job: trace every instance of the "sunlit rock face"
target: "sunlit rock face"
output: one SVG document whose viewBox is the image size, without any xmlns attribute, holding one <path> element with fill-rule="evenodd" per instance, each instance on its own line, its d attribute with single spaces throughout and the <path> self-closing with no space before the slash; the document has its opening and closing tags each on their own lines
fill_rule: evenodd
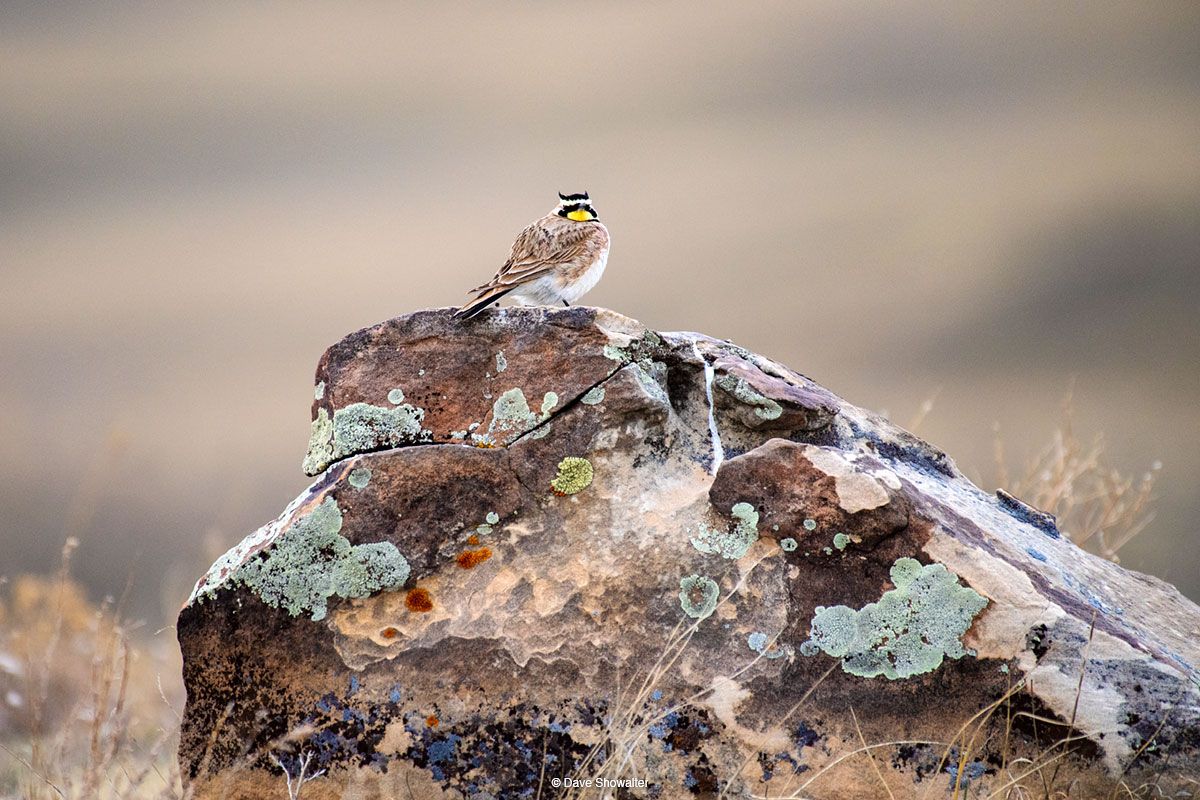
<svg viewBox="0 0 1200 800">
<path fill-rule="evenodd" d="M 1046 779 L 1095 793 L 1156 778 L 1168 794 L 1200 769 L 1200 610 L 1167 585 L 1086 554 L 1058 533 L 1051 519 L 1009 497 L 998 499 L 967 482 L 945 453 L 763 356 L 696 333 L 657 333 L 605 309 L 496 309 L 464 323 L 445 310 L 423 311 L 352 334 L 326 351 L 318 367 L 306 470 L 317 479 L 280 517 L 246 538 L 201 578 L 178 623 L 188 700 L 179 753 L 186 778 L 198 798 L 303 798 L 716 797 L 913 797 Z"/>
</svg>

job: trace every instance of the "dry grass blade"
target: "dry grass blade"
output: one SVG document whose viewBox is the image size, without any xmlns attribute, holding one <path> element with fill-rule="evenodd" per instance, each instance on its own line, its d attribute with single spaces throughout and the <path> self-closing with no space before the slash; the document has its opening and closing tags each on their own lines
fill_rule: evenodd
<svg viewBox="0 0 1200 800">
<path fill-rule="evenodd" d="M 825 765 L 797 789 L 795 793 L 777 799 L 780 800 L 804 800 L 799 793 L 802 792 L 826 773 L 840 763 L 861 753 L 881 748 L 896 747 L 908 745 L 926 745 L 931 746 L 947 744 L 944 742 L 929 740 L 892 740 L 863 746 L 842 754 L 832 761 Z M 762 795 L 748 795 L 756 800 L 767 800 Z"/>
<path fill-rule="evenodd" d="M 872 754 L 868 749 L 866 753 L 867 758 L 875 774 L 886 791 L 888 796 L 892 800 L 896 799 L 888 784 L 884 778 Z M 865 749 L 867 744 L 858 721 L 856 713 L 852 707 L 850 707 L 851 716 L 860 742 Z"/>
<path fill-rule="evenodd" d="M 811 685 L 801 697 L 779 720 L 778 724 L 781 725 L 790 720 L 791 716 L 802 707 L 817 688 L 841 665 L 836 659 L 833 664 Z M 753 758 L 753 753 L 739 765 L 739 774 Z M 724 800 L 728 793 L 728 787 L 721 794 L 718 800 Z M 790 780 L 785 783 L 782 791 L 786 792 L 790 786 Z"/>
</svg>

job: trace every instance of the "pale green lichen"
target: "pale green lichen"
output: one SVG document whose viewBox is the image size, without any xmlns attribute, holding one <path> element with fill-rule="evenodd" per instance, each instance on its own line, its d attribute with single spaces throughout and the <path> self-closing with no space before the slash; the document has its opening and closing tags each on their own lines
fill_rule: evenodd
<svg viewBox="0 0 1200 800">
<path fill-rule="evenodd" d="M 600 386 L 595 386 L 582 396 L 581 402 L 586 405 L 595 405 L 601 403 L 604 399 L 606 391 L 604 387 Z"/>
<path fill-rule="evenodd" d="M 561 495 L 574 495 L 586 488 L 592 483 L 594 476 L 594 468 L 587 459 L 576 457 L 566 457 L 557 465 L 558 471 L 556 478 L 551 482 L 551 486 L 555 493 Z"/>
<path fill-rule="evenodd" d="M 316 384 L 314 392 L 314 396 L 315 400 L 319 400 L 323 399 L 326 386 L 325 381 L 321 381 Z"/>
<path fill-rule="evenodd" d="M 719 587 L 711 578 L 694 574 L 688 577 L 681 579 L 679 596 L 683 612 L 692 618 L 703 619 L 712 614 L 716 607 L 719 595 Z"/>
<path fill-rule="evenodd" d="M 757 529 L 759 514 L 750 503 L 741 502 L 732 506 L 731 513 L 734 523 L 730 530 L 712 529 L 703 522 L 699 523 L 699 535 L 690 539 L 692 545 L 701 552 L 709 554 L 719 554 L 728 559 L 737 559 L 743 557 L 759 536 Z"/>
<path fill-rule="evenodd" d="M 307 611 L 315 622 L 325 618 L 329 597 L 351 598 L 364 597 L 378 591 L 401 589 L 410 574 L 409 564 L 390 541 L 353 546 L 340 532 L 343 524 L 342 514 L 334 498 L 328 498 L 319 506 L 297 521 L 278 537 L 264 556 L 256 556 L 238 568 L 231 577 L 231 582 L 242 584 L 269 605 L 287 610 L 293 616 Z"/>
<path fill-rule="evenodd" d="M 754 414 L 763 420 L 773 420 L 780 417 L 782 413 L 782 408 L 779 403 L 766 397 L 753 389 L 745 379 L 728 374 L 723 374 L 715 379 L 713 383 L 739 401 L 754 408 Z"/>
<path fill-rule="evenodd" d="M 632 361 L 632 357 L 629 352 L 624 349 L 611 345 L 605 345 L 603 352 L 604 356 L 610 359 L 618 362 L 623 365 Z"/>
<path fill-rule="evenodd" d="M 489 525 L 496 525 L 499 521 L 499 515 L 495 512 L 489 512 L 486 516 L 486 523 Z"/>
<path fill-rule="evenodd" d="M 545 394 L 543 400 L 541 408 L 542 417 L 545 418 L 549 416 L 552 409 L 558 404 L 559 398 L 555 392 L 551 391 Z"/>
<path fill-rule="evenodd" d="M 348 482 L 353 488 L 360 489 L 364 488 L 368 485 L 373 472 L 368 468 L 357 468 L 351 471 L 348 477 Z"/>
<path fill-rule="evenodd" d="M 388 392 L 387 398 L 390 403 L 397 405 L 404 403 L 405 395 L 402 389 L 398 388 L 394 388 Z"/>
<path fill-rule="evenodd" d="M 805 519 L 803 522 L 803 527 L 807 530 L 811 531 L 816 529 L 817 525 L 816 521 L 812 519 Z"/>
<path fill-rule="evenodd" d="M 770 644 L 770 640 L 768 636 L 761 632 L 754 632 L 749 635 L 747 639 L 747 644 L 752 650 L 769 659 L 778 658 L 784 654 L 783 650 Z"/>
<path fill-rule="evenodd" d="M 794 538 L 789 537 L 781 540 L 780 542 L 780 546 L 784 551 L 791 552 L 797 550 L 798 544 Z"/>
<path fill-rule="evenodd" d="M 957 659 L 972 652 L 963 648 L 961 640 L 975 617 L 989 601 L 970 588 L 959 585 L 957 576 L 938 563 L 923 566 L 910 557 L 896 560 L 891 570 L 891 579 L 896 588 L 883 594 L 880 600 L 857 610 L 841 605 L 828 608 L 818 606 L 810 627 L 810 639 L 801 646 L 801 654 L 812 655 L 819 650 L 842 660 L 843 671 L 863 677 L 885 676 L 890 679 L 905 678 L 932 671 L 941 665 L 945 657 Z"/>
<path fill-rule="evenodd" d="M 495 355 L 495 360 L 497 372 L 502 372 L 506 370 L 507 366 L 507 361 L 502 350 Z"/>
<path fill-rule="evenodd" d="M 523 391 L 519 388 L 512 388 L 502 393 L 495 401 L 492 408 L 492 418 L 486 433 L 472 433 L 471 438 L 476 444 L 493 447 L 505 446 L 534 427 L 539 421 L 538 415 L 532 412 Z"/>
<path fill-rule="evenodd" d="M 836 533 L 833 538 L 833 546 L 839 551 L 844 550 L 851 541 L 850 537 L 843 533 Z"/>
<path fill-rule="evenodd" d="M 409 404 L 388 408 L 357 402 L 334 411 L 331 420 L 325 408 L 317 408 L 317 418 L 313 421 L 309 449 L 302 467 L 307 475 L 315 475 L 322 471 L 331 463 L 350 455 L 404 445 L 431 441 L 432 432 L 421 429 L 426 410 Z M 389 398 L 402 397 L 402 392 L 397 389 L 389 393 Z"/>
<path fill-rule="evenodd" d="M 315 475 L 322 471 L 333 459 L 334 448 L 333 439 L 334 433 L 333 424 L 324 406 L 317 409 L 316 419 L 312 422 L 309 448 L 302 466 L 304 473 L 308 475 Z"/>
<path fill-rule="evenodd" d="M 493 531 L 492 525 L 487 523 L 478 525 L 475 529 L 477 534 L 482 535 L 490 535 Z"/>
<path fill-rule="evenodd" d="M 333 417 L 334 460 L 350 455 L 377 449 L 387 448 L 429 440 L 431 433 L 422 429 L 421 424 L 425 415 L 425 410 L 408 404 L 403 404 L 391 409 L 360 402 L 335 410 Z"/>
</svg>

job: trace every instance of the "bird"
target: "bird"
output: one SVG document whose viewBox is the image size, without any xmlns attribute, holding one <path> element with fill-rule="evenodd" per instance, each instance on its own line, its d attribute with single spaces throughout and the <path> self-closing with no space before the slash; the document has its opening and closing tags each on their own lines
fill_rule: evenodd
<svg viewBox="0 0 1200 800">
<path fill-rule="evenodd" d="M 470 291 L 476 297 L 455 312 L 455 316 L 466 319 L 474 316 L 507 294 L 520 305 L 553 305 L 559 302 L 568 307 L 596 285 L 605 270 L 610 247 L 608 229 L 600 222 L 587 192 L 564 195 L 558 192 L 559 202 L 551 212 L 527 226 L 515 239 L 509 257 L 490 281 Z"/>
</svg>

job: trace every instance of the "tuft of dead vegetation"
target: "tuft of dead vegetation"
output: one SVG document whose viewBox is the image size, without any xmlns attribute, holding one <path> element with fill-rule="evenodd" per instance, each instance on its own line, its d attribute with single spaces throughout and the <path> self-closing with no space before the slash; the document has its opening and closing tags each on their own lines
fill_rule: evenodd
<svg viewBox="0 0 1200 800">
<path fill-rule="evenodd" d="M 1103 435 L 1098 434 L 1087 444 L 1075 433 L 1072 395 L 1069 391 L 1062 408 L 1062 420 L 1052 434 L 1049 442 L 1014 475 L 1010 472 L 998 424 L 994 430 L 994 458 L 997 484 L 1025 502 L 1056 517 L 1059 529 L 1076 544 L 1104 558 L 1119 563 L 1118 552 L 1153 520 L 1154 487 L 1161 471 L 1161 463 L 1156 462 L 1138 479 L 1110 464 Z"/>
<path fill-rule="evenodd" d="M 36 800 L 107 800 L 111 798 L 146 800 L 183 797 L 175 755 L 183 693 L 178 649 L 169 633 L 152 638 L 122 617 L 123 600 L 92 604 L 70 576 L 70 559 L 78 541 L 69 537 L 63 549 L 60 570 L 54 577 L 19 575 L 0 589 L 0 796 Z"/>
</svg>

